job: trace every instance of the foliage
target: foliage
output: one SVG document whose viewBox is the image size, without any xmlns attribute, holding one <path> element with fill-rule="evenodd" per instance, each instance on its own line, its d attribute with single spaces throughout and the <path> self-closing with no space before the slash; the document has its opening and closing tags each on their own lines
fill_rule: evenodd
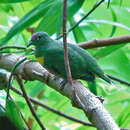
<svg viewBox="0 0 130 130">
<path fill-rule="evenodd" d="M 1 0 L 0 3 L 0 41 L 0 45 L 15 45 L 26 46 L 27 43 L 32 33 L 28 30 L 35 28 L 35 31 L 46 31 L 54 38 L 59 35 L 62 31 L 62 14 L 61 10 L 63 1 L 61 0 Z M 68 34 L 68 42 L 79 43 L 85 41 L 102 38 L 126 35 L 130 34 L 130 24 L 129 20 L 130 16 L 130 1 L 120 0 L 111 0 L 109 8 L 107 8 L 107 2 L 105 2 L 101 5 L 87 18 L 74 30 Z M 112 115 L 117 122 L 120 127 L 126 128 L 130 128 L 130 117 L 129 115 L 130 111 L 129 107 L 130 99 L 130 88 L 121 84 L 116 83 L 118 87 L 114 87 L 110 86 L 99 79 L 96 80 L 97 95 L 105 98 L 104 104 L 107 109 Z M 106 73 L 116 76 L 126 81 L 130 81 L 130 44 L 122 44 L 120 45 L 112 46 L 94 49 L 88 50 L 97 60 L 100 65 Z M 41 90 L 44 90 L 41 99 L 44 103 L 69 115 L 79 118 L 83 120 L 87 120 L 83 112 L 77 109 L 73 108 L 69 100 L 59 94 L 55 91 L 47 87 L 45 84 L 36 81 L 32 82 L 28 82 L 24 84 L 27 92 L 30 96 L 35 97 L 38 95 Z M 39 116 L 46 128 L 58 130 L 63 129 L 74 129 L 81 130 L 86 129 L 86 127 L 80 124 L 71 121 L 57 115 L 45 109 L 38 107 L 37 112 Z M 68 0 L 68 19 L 67 30 L 71 27 L 91 9 L 95 4 L 97 0 Z M 33 118 L 23 98 L 19 96 L 12 92 L 11 94 L 14 98 L 16 102 L 25 116 L 27 121 L 29 117 Z M 28 52 L 9 49 L 0 52 L 1 53 L 8 52 L 13 53 L 17 53 L 21 55 Z M 33 124 L 33 130 L 37 130 L 40 128 L 35 121 Z M 14 80 L 13 85 L 18 89 L 18 85 Z M 93 130 L 95 128 L 87 127 L 89 130 Z M 0 97 L 0 104 L 2 99 Z M 87 86 L 86 82 L 83 83 Z M 3 94 L 3 90 L 1 93 L 0 94 Z"/>
</svg>

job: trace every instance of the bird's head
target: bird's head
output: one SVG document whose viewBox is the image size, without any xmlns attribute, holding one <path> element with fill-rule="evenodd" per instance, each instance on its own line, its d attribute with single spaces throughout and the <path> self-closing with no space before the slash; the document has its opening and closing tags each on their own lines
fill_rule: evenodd
<svg viewBox="0 0 130 130">
<path fill-rule="evenodd" d="M 32 36 L 30 41 L 28 42 L 27 47 L 31 46 L 32 45 L 37 46 L 42 45 L 46 43 L 51 39 L 47 33 L 45 32 L 36 32 L 38 33 L 34 33 Z"/>
</svg>

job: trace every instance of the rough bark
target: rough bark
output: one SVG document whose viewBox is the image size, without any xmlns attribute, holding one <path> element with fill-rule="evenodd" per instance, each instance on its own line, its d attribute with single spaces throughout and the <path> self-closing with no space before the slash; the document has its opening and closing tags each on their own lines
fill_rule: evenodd
<svg viewBox="0 0 130 130">
<path fill-rule="evenodd" d="M 93 94 L 85 87 L 81 83 L 77 81 L 73 81 L 73 84 L 71 85 L 68 83 L 66 83 L 63 90 L 61 90 L 61 86 L 63 82 L 63 80 L 64 79 L 55 77 L 54 75 L 50 73 L 45 69 L 37 62 L 27 60 L 20 65 L 18 67 L 16 70 L 16 74 L 20 74 L 21 75 L 23 79 L 33 81 L 33 80 L 37 80 L 43 82 L 44 82 L 50 87 L 54 89 L 71 100 L 73 106 L 81 109 L 84 111 L 90 122 L 91 122 L 95 125 L 98 130 L 119 130 L 119 128 L 111 116 L 97 97 Z M 23 58 L 23 55 L 22 57 L 14 54 L 10 54 L 6 55 L 7 54 L 4 54 L 0 55 L 0 68 L 7 69 L 5 70 L 11 71 L 11 70 L 16 63 L 17 62 Z"/>
</svg>

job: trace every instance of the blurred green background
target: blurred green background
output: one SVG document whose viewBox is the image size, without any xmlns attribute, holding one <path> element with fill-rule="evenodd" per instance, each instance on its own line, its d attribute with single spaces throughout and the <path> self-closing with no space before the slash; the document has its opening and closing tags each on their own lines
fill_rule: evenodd
<svg viewBox="0 0 130 130">
<path fill-rule="evenodd" d="M 63 0 L 0 0 L 0 46 L 13 45 L 26 46 L 27 43 L 31 36 L 31 31 L 37 32 L 42 31 L 47 32 L 54 38 L 55 38 L 62 33 L 62 6 Z M 121 36 L 130 34 L 130 1 L 126 0 L 111 0 L 109 8 L 107 8 L 108 2 L 109 1 L 105 1 L 74 30 L 68 34 L 68 41 L 74 43 L 78 43 L 90 40 L 97 39 L 113 37 L 117 36 Z M 96 81 L 97 93 L 98 96 L 103 96 L 105 100 L 104 104 L 106 108 L 110 113 L 117 123 L 121 128 L 130 128 L 130 87 L 120 84 L 116 82 L 118 87 L 114 88 L 101 80 L 97 79 Z M 105 72 L 112 75 L 124 80 L 130 82 L 130 47 L 129 42 L 128 44 L 124 44 L 113 46 L 91 49 L 87 50 L 97 59 L 97 61 Z M 73 107 L 72 106 L 69 100 L 44 84 L 37 81 L 28 82 L 24 85 L 28 94 L 33 97 L 37 97 L 37 96 L 42 89 L 42 96 L 40 100 L 51 107 L 61 111 L 76 118 L 81 119 L 87 121 L 85 114 L 80 110 Z M 39 107 L 37 109 L 37 113 L 44 125 L 48 130 L 84 130 L 88 129 L 91 130 L 95 130 L 94 128 L 77 123 L 74 122 L 59 116 L 43 108 Z M 68 16 L 67 29 L 68 29 L 77 22 L 96 4 L 97 0 L 68 0 Z M 17 103 L 26 119 L 33 118 L 29 109 L 23 98 L 17 95 L 13 92 L 11 92 L 12 97 Z M 0 53 L 15 53 L 19 55 L 25 54 L 28 55 L 28 51 L 20 51 L 12 49 L 7 49 L 0 51 Z M 4 91 L 0 91 L 0 102 L 2 105 L 5 98 Z M 39 130 L 39 127 L 35 120 L 32 126 L 32 130 Z M 12 85 L 18 88 L 20 88 L 15 80 Z M 83 83 L 87 86 L 86 82 Z"/>
</svg>

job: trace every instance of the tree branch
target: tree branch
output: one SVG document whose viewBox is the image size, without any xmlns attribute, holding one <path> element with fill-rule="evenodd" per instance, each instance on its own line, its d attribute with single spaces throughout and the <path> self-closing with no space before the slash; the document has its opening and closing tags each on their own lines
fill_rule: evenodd
<svg viewBox="0 0 130 130">
<path fill-rule="evenodd" d="M 28 48 L 24 46 L 9 45 L 5 46 L 0 47 L 0 51 L 6 49 L 13 49 L 22 50 L 26 50 Z M 34 51 L 33 47 L 32 49 L 29 49 L 33 51 Z"/>
<path fill-rule="evenodd" d="M 84 20 L 98 7 L 100 6 L 98 5 L 100 5 L 105 1 L 103 0 L 102 0 L 98 2 L 97 3 L 88 13 L 75 24 L 68 30 L 67 34 L 73 30 Z M 64 36 L 62 35 L 61 35 L 57 37 L 56 40 L 58 40 Z"/>
<path fill-rule="evenodd" d="M 28 105 L 30 110 L 32 113 L 32 114 L 41 128 L 43 130 L 45 130 L 45 128 L 41 122 L 39 118 L 35 112 L 35 111 L 31 103 L 29 98 L 28 97 L 24 88 L 24 86 L 21 79 L 19 75 L 16 75 L 16 78 L 23 93 L 23 95 Z"/>
<path fill-rule="evenodd" d="M 109 38 L 94 40 L 90 41 L 77 44 L 78 45 L 83 48 L 86 49 L 96 48 L 101 47 L 115 45 L 125 44 L 130 42 L 130 35 L 125 35 L 127 36 L 123 36 L 117 37 Z M 109 76 L 111 79 L 119 82 L 128 86 L 130 86 L 130 83 L 121 79 L 118 78 L 114 76 Z M 1 47 L 0 50 L 7 49 L 5 48 L 10 48 L 14 49 L 18 47 L 20 50 L 20 48 L 22 49 L 26 49 L 26 47 L 16 46 L 3 46 L 5 47 Z M 32 50 L 34 50 L 33 48 Z"/>
<path fill-rule="evenodd" d="M 16 102 L 10 97 L 12 99 L 16 106 L 21 116 L 21 117 L 28 128 L 28 130 L 32 130 L 28 124 L 20 109 Z M 4 88 L 6 87 L 5 85 Z M 10 86 L 10 88 L 11 88 L 11 87 Z"/>
<path fill-rule="evenodd" d="M 4 46 L 0 47 L 0 51 L 4 49 L 21 49 L 25 50 L 27 48 L 23 46 L 16 46 L 12 45 L 14 46 L 11 45 L 9 46 Z"/>
<path fill-rule="evenodd" d="M 100 39 L 90 40 L 92 41 L 83 42 L 76 45 L 78 45 L 82 48 L 86 49 L 90 49 L 95 48 L 108 46 L 115 45 L 125 44 L 130 42 L 130 35 L 124 35 L 126 36 L 121 36 L 109 38 Z M 0 47 L 0 50 L 7 49 L 7 48 L 14 49 L 26 49 L 26 47 L 20 46 L 2 46 L 4 47 Z M 32 50 L 34 50 L 33 48 Z"/>
<path fill-rule="evenodd" d="M 126 36 L 115 37 L 111 38 L 100 39 L 98 40 L 96 39 L 91 41 L 79 43 L 78 45 L 83 48 L 86 49 L 90 49 L 94 48 L 107 46 L 116 45 L 122 44 L 130 42 L 130 35 L 126 35 Z"/>
<path fill-rule="evenodd" d="M 99 0 L 101 1 L 98 1 L 90 11 L 82 18 L 74 25 L 67 31 L 70 32 L 75 29 L 78 25 L 86 19 L 92 12 L 104 2 L 104 0 Z"/>
<path fill-rule="evenodd" d="M 18 67 L 17 67 L 15 72 L 20 75 L 25 79 L 28 80 L 38 80 L 42 82 L 45 82 L 50 87 L 54 89 L 71 100 L 73 106 L 81 109 L 84 111 L 90 122 L 95 125 L 96 128 L 100 130 L 104 129 L 107 130 L 119 130 L 119 128 L 116 124 L 115 122 L 107 111 L 104 107 L 100 100 L 78 81 L 73 81 L 73 84 L 71 85 L 67 83 L 65 85 L 63 90 L 59 89 L 61 88 L 61 84 L 63 81 L 63 79 L 61 78 L 57 78 L 46 70 L 37 62 L 30 61 L 26 61 L 23 63 Z M 1 55 L 0 56 L 0 68 L 7 69 L 5 70 L 11 71 L 12 68 L 14 64 L 18 60 L 19 56 L 17 55 L 12 54 L 8 55 L 3 54 Z M 73 88 L 75 89 L 75 93 L 74 95 Z"/>
<path fill-rule="evenodd" d="M 74 121 L 78 123 L 80 123 L 84 125 L 93 127 L 95 126 L 85 121 L 81 120 L 78 119 L 68 115 L 64 114 L 64 113 L 54 109 L 44 104 L 40 101 L 29 96 L 27 97 L 29 98 L 31 102 L 44 108 L 58 115 L 68 119 Z M 18 94 L 22 96 L 24 95 L 17 89 L 13 87 L 11 87 L 12 90 Z"/>
<path fill-rule="evenodd" d="M 72 79 L 70 67 L 68 55 L 67 42 L 66 32 L 66 28 L 67 14 L 67 0 L 64 0 L 63 9 L 63 41 L 64 51 L 64 55 L 65 65 L 67 78 L 70 83 L 71 85 L 72 83 Z"/>
<path fill-rule="evenodd" d="M 31 128 L 32 128 L 33 124 L 35 120 L 31 117 L 28 117 L 28 123 Z M 38 99 L 40 100 L 42 96 L 43 92 L 43 89 L 41 89 L 37 96 Z M 36 112 L 37 110 L 38 105 L 36 104 L 33 105 L 33 106 L 35 110 Z M 31 99 L 29 97 L 27 98 Z M 21 94 L 22 94 L 22 93 L 21 92 Z M 30 101 L 31 101 L 32 100 L 30 100 Z"/>
<path fill-rule="evenodd" d="M 84 125 L 94 127 L 94 125 L 85 121 L 78 119 L 63 113 L 64 112 L 61 112 L 46 105 L 41 102 L 41 101 L 36 99 L 29 96 L 28 97 L 33 104 L 34 102 L 34 106 L 40 106 L 56 114 L 65 118 L 76 122 Z M 4 71 L 0 71 L 0 78 L 1 76 L 0 81 L 0 89 L 6 89 L 10 74 L 9 72 Z M 23 93 L 19 90 L 15 88 L 17 87 L 14 87 L 10 86 L 10 89 L 19 95 L 23 97 Z M 26 121 L 25 119 L 22 120 L 25 120 L 25 123 L 28 125 Z M 40 92 L 40 97 L 41 95 L 41 90 Z M 38 98 L 39 100 L 39 95 L 38 94 Z M 31 129 L 30 127 L 29 130 Z M 20 112 L 20 109 L 19 110 Z"/>
</svg>

